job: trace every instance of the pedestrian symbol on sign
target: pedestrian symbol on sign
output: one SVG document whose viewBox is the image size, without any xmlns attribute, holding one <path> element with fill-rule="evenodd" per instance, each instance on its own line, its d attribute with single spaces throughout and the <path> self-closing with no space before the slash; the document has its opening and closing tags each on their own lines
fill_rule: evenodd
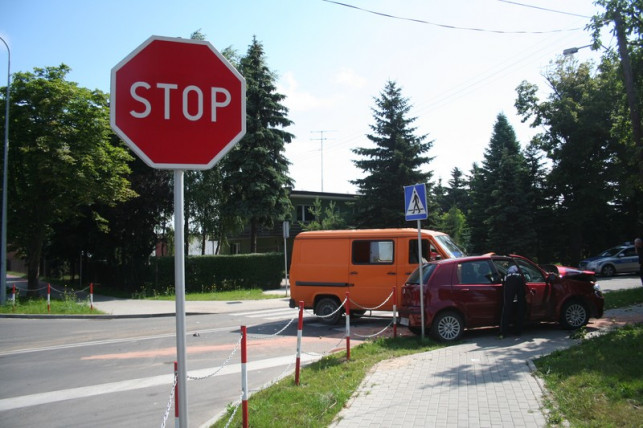
<svg viewBox="0 0 643 428">
<path fill-rule="evenodd" d="M 428 217 L 426 201 L 426 190 L 424 184 L 417 184 L 419 185 L 405 186 L 405 216 L 407 221 L 425 219 Z"/>
</svg>

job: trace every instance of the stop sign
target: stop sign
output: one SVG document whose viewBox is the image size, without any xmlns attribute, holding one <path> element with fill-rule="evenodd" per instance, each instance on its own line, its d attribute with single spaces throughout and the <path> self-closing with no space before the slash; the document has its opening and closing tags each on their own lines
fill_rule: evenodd
<svg viewBox="0 0 643 428">
<path fill-rule="evenodd" d="M 124 140 L 133 151 L 151 167 L 167 169 L 207 169 L 213 166 L 242 138 L 246 131 L 245 110 L 245 79 L 209 42 L 192 40 L 152 36 L 116 65 L 111 72 L 111 100 L 110 120 L 112 129 Z"/>
</svg>

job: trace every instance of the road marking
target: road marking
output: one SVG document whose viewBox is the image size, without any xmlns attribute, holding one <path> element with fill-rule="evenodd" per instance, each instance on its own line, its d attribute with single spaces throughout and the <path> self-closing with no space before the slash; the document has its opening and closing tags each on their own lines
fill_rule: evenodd
<svg viewBox="0 0 643 428">
<path fill-rule="evenodd" d="M 58 402 L 95 396 L 111 393 L 122 392 L 158 386 L 172 385 L 174 377 L 172 374 L 154 376 L 89 386 L 40 393 L 8 398 L 0 399 L 0 411 L 10 410 Z M 237 363 L 220 368 L 216 367 L 190 371 L 188 376 L 198 378 L 213 376 L 219 376 L 240 373 L 242 364 Z M 294 363 L 295 356 L 276 357 L 247 363 L 247 370 L 252 371 L 288 365 Z M 301 363 L 307 363 L 320 359 L 321 355 L 302 354 Z"/>
<path fill-rule="evenodd" d="M 67 349 L 91 346 L 95 346 L 119 343 L 138 342 L 136 341 L 158 339 L 171 337 L 175 337 L 177 333 L 167 333 L 165 334 L 161 334 L 148 336 L 125 338 L 112 339 L 64 344 L 33 348 L 18 349 L 16 350 L 0 351 L 0 356 L 18 355 L 28 353 Z M 206 333 L 231 331 L 229 330 L 232 328 L 234 331 L 235 327 L 223 327 L 224 328 L 200 329 L 187 333 L 186 336 L 189 336 L 198 331 L 199 334 Z"/>
</svg>

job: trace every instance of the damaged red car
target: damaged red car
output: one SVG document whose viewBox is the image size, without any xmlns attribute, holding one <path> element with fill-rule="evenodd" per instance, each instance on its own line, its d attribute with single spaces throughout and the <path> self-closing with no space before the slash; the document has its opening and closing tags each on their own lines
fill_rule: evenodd
<svg viewBox="0 0 643 428">
<path fill-rule="evenodd" d="M 544 268 L 523 257 L 514 255 L 506 256 L 487 254 L 487 255 L 441 260 L 423 264 L 423 277 L 424 317 L 425 329 L 435 339 L 441 341 L 455 341 L 461 338 L 465 328 L 470 328 L 499 325 L 503 301 L 502 293 L 503 279 L 509 267 L 513 265 L 517 266 L 526 283 L 524 320 L 525 324 L 540 322 L 559 322 L 564 329 L 577 329 L 587 324 L 589 319 L 603 317 L 604 299 L 593 272 L 551 265 Z M 401 325 L 407 326 L 418 335 L 421 331 L 420 288 L 418 268 L 410 276 L 402 289 L 402 300 L 399 312 Z"/>
</svg>

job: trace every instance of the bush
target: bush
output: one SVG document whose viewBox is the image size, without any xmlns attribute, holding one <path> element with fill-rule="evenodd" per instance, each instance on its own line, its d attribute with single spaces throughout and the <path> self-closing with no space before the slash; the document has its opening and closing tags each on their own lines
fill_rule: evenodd
<svg viewBox="0 0 643 428">
<path fill-rule="evenodd" d="M 220 291 L 226 291 L 242 289 L 261 288 L 265 290 L 279 288 L 283 275 L 283 253 L 262 253 L 260 254 L 226 255 L 206 256 L 192 256 L 185 259 L 185 284 L 186 292 Z M 174 257 L 158 257 L 151 260 L 151 276 L 147 282 L 154 290 L 161 291 L 174 284 Z"/>
</svg>

